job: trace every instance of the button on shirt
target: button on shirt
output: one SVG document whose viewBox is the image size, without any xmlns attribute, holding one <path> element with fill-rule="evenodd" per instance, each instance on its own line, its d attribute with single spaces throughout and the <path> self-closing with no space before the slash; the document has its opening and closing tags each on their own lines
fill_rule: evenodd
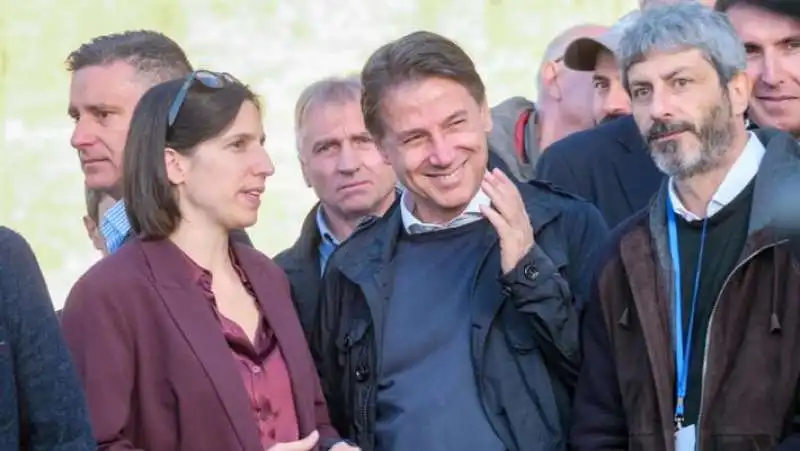
<svg viewBox="0 0 800 451">
<path fill-rule="evenodd" d="M 710 218 L 727 205 L 743 191 L 756 175 L 766 150 L 758 138 L 751 132 L 750 137 L 744 149 L 725 177 L 710 201 L 706 211 L 706 216 Z M 672 177 L 669 182 L 669 195 L 675 212 L 689 222 L 699 221 L 703 219 L 690 211 L 684 206 L 676 192 L 674 179 Z"/>
<path fill-rule="evenodd" d="M 106 248 L 109 254 L 113 254 L 121 248 L 131 232 L 131 227 L 126 213 L 124 201 L 120 200 L 108 209 L 101 220 L 100 229 L 101 233 L 104 238 L 106 244 Z"/>
<path fill-rule="evenodd" d="M 321 238 L 319 246 L 320 260 L 320 275 L 325 274 L 324 273 L 328 260 L 332 254 L 340 244 L 331 231 L 327 224 L 322 210 L 322 206 L 317 208 L 316 221 Z"/>
<path fill-rule="evenodd" d="M 414 207 L 413 200 L 410 193 L 406 190 L 401 194 L 401 216 L 404 227 L 409 234 L 417 234 L 458 227 L 477 221 L 483 218 L 480 208 L 481 205 L 490 205 L 491 201 L 487 195 L 481 190 L 479 190 L 461 214 L 445 224 L 437 224 L 421 222 L 413 213 Z"/>
</svg>

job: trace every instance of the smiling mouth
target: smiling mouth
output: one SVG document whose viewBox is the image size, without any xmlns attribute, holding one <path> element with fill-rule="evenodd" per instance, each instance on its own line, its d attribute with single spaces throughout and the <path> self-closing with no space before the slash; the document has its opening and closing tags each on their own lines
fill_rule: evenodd
<svg viewBox="0 0 800 451">
<path fill-rule="evenodd" d="M 796 100 L 798 99 L 796 97 L 782 96 L 773 96 L 761 97 L 757 96 L 756 99 L 763 102 L 782 102 Z"/>
<path fill-rule="evenodd" d="M 454 167 L 453 169 L 446 173 L 432 174 L 427 176 L 436 179 L 446 180 L 459 173 L 460 170 L 466 165 L 466 161 Z"/>
</svg>

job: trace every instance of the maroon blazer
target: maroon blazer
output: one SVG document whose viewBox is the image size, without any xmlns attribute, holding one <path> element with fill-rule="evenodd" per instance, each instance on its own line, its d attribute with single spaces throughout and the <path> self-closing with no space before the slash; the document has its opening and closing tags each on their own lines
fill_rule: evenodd
<svg viewBox="0 0 800 451">
<path fill-rule="evenodd" d="M 247 393 L 218 323 L 199 286 L 193 282 L 191 268 L 180 249 L 168 240 L 129 243 L 114 254 L 100 261 L 79 279 L 69 294 L 62 316 L 64 335 L 84 384 L 94 431 L 101 450 L 195 451 L 263 451 Z M 247 246 L 232 244 L 234 251 L 253 288 L 282 349 L 291 380 L 301 438 L 316 429 L 320 432 L 320 443 L 336 442 L 337 435 L 331 426 L 315 367 L 291 300 L 289 284 L 282 270 L 263 254 Z"/>
</svg>

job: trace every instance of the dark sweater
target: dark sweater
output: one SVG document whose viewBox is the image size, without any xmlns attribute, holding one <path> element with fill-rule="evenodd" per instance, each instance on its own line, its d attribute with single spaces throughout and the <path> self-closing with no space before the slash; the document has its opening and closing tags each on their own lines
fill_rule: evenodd
<svg viewBox="0 0 800 451">
<path fill-rule="evenodd" d="M 753 181 L 732 201 L 708 219 L 694 323 L 687 389 L 684 424 L 689 425 L 696 423 L 699 410 L 702 381 L 702 371 L 706 339 L 709 322 L 716 300 L 728 275 L 732 272 L 738 261 L 747 237 L 750 212 L 753 195 Z M 703 225 L 703 221 L 688 222 L 676 214 L 681 270 L 683 326 L 684 334 L 688 326 Z"/>
<path fill-rule="evenodd" d="M 472 287 L 479 262 L 485 249 L 481 245 L 489 224 L 483 220 L 460 227 L 415 235 L 403 235 L 398 243 L 393 263 L 395 270 L 394 282 L 385 320 L 377 401 L 376 449 L 382 451 L 401 451 L 414 450 L 437 451 L 461 450 L 504 451 L 505 447 L 495 433 L 485 414 L 476 381 L 470 346 Z"/>
<path fill-rule="evenodd" d="M 0 226 L 0 450 L 80 451 L 96 449 L 89 423 L 87 410 L 79 381 L 64 342 L 43 276 L 31 248 L 21 236 L 6 228 Z"/>
</svg>

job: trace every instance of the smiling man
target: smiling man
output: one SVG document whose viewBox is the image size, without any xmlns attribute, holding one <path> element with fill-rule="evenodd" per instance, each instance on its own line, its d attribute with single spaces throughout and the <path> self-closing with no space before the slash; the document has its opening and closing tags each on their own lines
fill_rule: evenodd
<svg viewBox="0 0 800 451">
<path fill-rule="evenodd" d="M 360 106 L 361 84 L 357 77 L 330 77 L 308 85 L 300 95 L 295 108 L 295 131 L 298 154 L 304 179 L 309 187 L 313 189 L 319 200 L 307 216 L 301 228 L 300 235 L 294 245 L 276 256 L 275 261 L 287 272 L 292 288 L 294 301 L 305 331 L 309 331 L 313 324 L 318 302 L 320 280 L 331 254 L 355 229 L 362 218 L 373 215 L 381 216 L 396 199 L 395 176 L 393 170 L 380 152 L 366 128 Z"/>
<path fill-rule="evenodd" d="M 406 190 L 385 216 L 363 223 L 329 260 L 312 343 L 335 427 L 366 451 L 442 451 L 472 449 L 480 450 L 565 451 L 572 392 L 580 361 L 576 310 L 588 295 L 586 274 L 595 248 L 608 234 L 598 211 L 586 202 L 557 192 L 544 183 L 516 184 L 498 169 L 487 173 L 487 134 L 492 124 L 483 83 L 471 59 L 454 42 L 430 32 L 416 32 L 382 46 L 368 60 L 362 71 L 363 95 L 361 102 L 366 126 Z"/>
<path fill-rule="evenodd" d="M 800 140 L 800 3 L 795 0 L 720 0 L 717 5 L 717 9 L 726 13 L 744 43 L 748 58 L 747 63 L 747 72 L 754 84 L 748 115 L 751 121 L 760 127 L 773 127 L 788 132 Z"/>
<path fill-rule="evenodd" d="M 600 259 L 583 327 L 583 365 L 576 395 L 572 443 L 578 451 L 611 450 L 798 450 L 798 385 L 800 378 L 800 252 L 797 193 L 800 188 L 800 146 L 787 134 L 774 130 L 747 131 L 743 118 L 751 94 L 744 47 L 725 15 L 698 4 L 687 3 L 648 8 L 624 35 L 618 48 L 624 85 L 631 96 L 634 119 L 656 165 L 668 177 L 649 206 L 617 228 Z"/>
</svg>

